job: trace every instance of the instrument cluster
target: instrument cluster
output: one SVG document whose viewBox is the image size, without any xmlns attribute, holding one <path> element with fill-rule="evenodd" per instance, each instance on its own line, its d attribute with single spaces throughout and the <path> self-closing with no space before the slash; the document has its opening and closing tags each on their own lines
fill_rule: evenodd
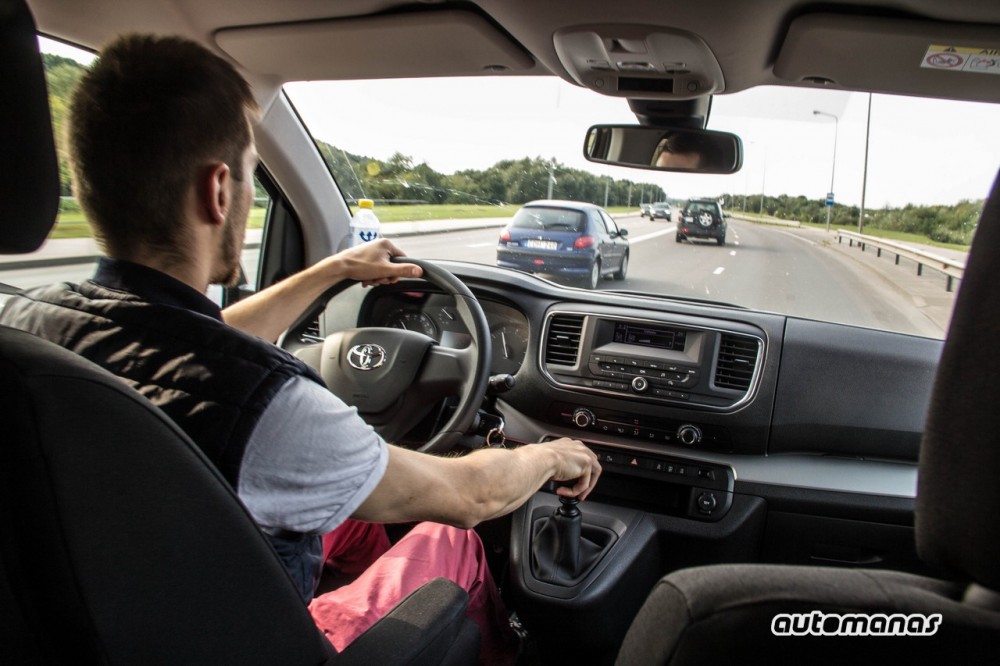
<svg viewBox="0 0 1000 666">
<path fill-rule="evenodd" d="M 456 311 L 454 300 L 449 296 L 440 293 L 420 291 L 391 291 L 382 294 L 367 304 L 360 325 L 399 328 L 421 333 L 446 346 L 460 348 L 467 346 L 470 341 L 469 332 Z M 479 299 L 489 325 L 492 347 L 491 374 L 516 374 L 526 357 L 529 337 L 529 323 L 524 313 L 509 305 L 485 299 Z"/>
</svg>

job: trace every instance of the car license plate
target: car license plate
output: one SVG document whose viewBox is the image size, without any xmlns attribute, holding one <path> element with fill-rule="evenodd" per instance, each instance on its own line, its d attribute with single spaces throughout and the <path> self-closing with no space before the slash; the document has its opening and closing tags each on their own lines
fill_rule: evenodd
<svg viewBox="0 0 1000 666">
<path fill-rule="evenodd" d="M 524 246 L 533 249 L 540 249 L 553 250 L 557 248 L 557 242 L 548 240 L 538 240 L 531 239 L 524 241 Z"/>
</svg>

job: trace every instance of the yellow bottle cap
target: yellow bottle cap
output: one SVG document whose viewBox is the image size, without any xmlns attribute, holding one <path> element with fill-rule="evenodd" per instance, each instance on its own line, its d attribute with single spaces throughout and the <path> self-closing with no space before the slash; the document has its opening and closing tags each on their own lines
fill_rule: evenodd
<svg viewBox="0 0 1000 666">
<path fill-rule="evenodd" d="M 373 209 L 374 205 L 374 201 L 371 199 L 359 199 L 357 203 L 358 203 L 359 208 L 365 209 Z"/>
</svg>

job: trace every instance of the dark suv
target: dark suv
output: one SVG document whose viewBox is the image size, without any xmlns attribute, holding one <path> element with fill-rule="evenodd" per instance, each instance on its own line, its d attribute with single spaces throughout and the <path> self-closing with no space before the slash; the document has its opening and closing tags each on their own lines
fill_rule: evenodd
<svg viewBox="0 0 1000 666">
<path fill-rule="evenodd" d="M 721 206 L 717 201 L 708 199 L 693 199 L 688 201 L 681 213 L 681 218 L 678 224 L 676 238 L 677 243 L 687 239 L 698 238 L 715 239 L 719 246 L 725 245 L 726 227 L 726 216 L 723 212 Z"/>
</svg>

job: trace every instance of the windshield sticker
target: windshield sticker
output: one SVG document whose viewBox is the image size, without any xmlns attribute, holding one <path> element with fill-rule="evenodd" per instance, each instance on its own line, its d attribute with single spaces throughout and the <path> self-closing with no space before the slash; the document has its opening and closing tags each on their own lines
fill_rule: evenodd
<svg viewBox="0 0 1000 666">
<path fill-rule="evenodd" d="M 992 74 L 1000 74 L 1000 48 L 978 48 L 932 45 L 928 49 L 921 64 L 922 68 Z"/>
</svg>

